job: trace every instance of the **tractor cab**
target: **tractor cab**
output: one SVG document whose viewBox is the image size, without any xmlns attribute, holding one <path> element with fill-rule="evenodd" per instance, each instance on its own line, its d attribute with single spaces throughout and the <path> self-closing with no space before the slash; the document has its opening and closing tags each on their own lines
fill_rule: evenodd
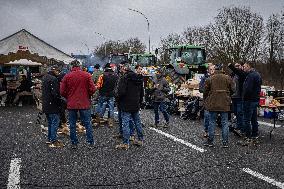
<svg viewBox="0 0 284 189">
<path fill-rule="evenodd" d="M 205 50 L 204 47 L 200 46 L 188 45 L 179 45 L 169 49 L 170 51 L 170 63 L 169 65 L 179 74 L 189 74 L 191 70 L 197 71 L 204 66 L 206 58 Z"/>
<path fill-rule="evenodd" d="M 117 69 L 117 67 L 120 63 L 124 61 L 128 61 L 129 58 L 128 53 L 112 53 L 111 55 L 110 53 L 109 60 L 110 66 L 114 68 L 115 69 Z"/>
</svg>

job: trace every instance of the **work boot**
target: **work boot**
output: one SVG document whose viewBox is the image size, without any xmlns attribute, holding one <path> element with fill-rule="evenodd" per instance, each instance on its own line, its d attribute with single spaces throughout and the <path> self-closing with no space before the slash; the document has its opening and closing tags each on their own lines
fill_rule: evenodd
<svg viewBox="0 0 284 189">
<path fill-rule="evenodd" d="M 129 149 L 129 145 L 127 144 L 118 144 L 120 145 L 116 145 L 115 149 L 129 150 L 127 149 Z"/>
<path fill-rule="evenodd" d="M 122 139 L 123 137 L 123 135 L 121 134 L 116 134 L 118 135 L 113 135 L 113 138 L 118 139 Z"/>
<path fill-rule="evenodd" d="M 135 136 L 130 136 L 129 141 L 134 142 L 135 140 Z"/>
<path fill-rule="evenodd" d="M 95 122 L 99 124 L 100 123 L 102 119 L 99 114 L 96 114 L 94 121 Z"/>
<path fill-rule="evenodd" d="M 54 141 L 56 142 L 53 142 L 47 145 L 51 148 L 57 148 L 64 147 L 64 146 L 63 142 L 59 141 Z"/>
<path fill-rule="evenodd" d="M 165 128 L 168 128 L 169 126 L 169 122 L 167 122 L 163 124 L 164 129 Z"/>
<path fill-rule="evenodd" d="M 76 129 L 78 133 L 82 133 L 86 132 L 85 127 L 80 124 L 81 123 L 76 123 Z"/>
<path fill-rule="evenodd" d="M 109 118 L 108 121 L 108 123 L 109 127 L 113 127 L 114 121 L 113 123 L 113 118 Z"/>
<path fill-rule="evenodd" d="M 141 140 L 134 140 L 133 145 L 139 146 L 143 146 L 143 141 Z"/>
</svg>

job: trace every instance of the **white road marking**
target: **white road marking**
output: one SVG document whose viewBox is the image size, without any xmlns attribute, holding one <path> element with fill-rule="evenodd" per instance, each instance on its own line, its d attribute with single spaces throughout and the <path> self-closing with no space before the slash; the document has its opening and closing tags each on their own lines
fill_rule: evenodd
<svg viewBox="0 0 284 189">
<path fill-rule="evenodd" d="M 183 140 L 175 137 L 175 136 L 169 134 L 157 129 L 150 127 L 148 127 L 152 130 L 169 138 L 175 140 L 173 141 L 179 142 L 187 146 L 196 150 L 200 152 L 205 152 L 206 150 L 199 147 Z"/>
<path fill-rule="evenodd" d="M 21 159 L 19 158 L 14 158 L 11 160 L 10 167 L 8 181 L 7 189 L 20 189 L 20 175 Z"/>
<path fill-rule="evenodd" d="M 268 177 L 256 172 L 251 170 L 252 169 L 247 168 L 243 168 L 242 170 L 247 173 L 253 176 L 263 180 L 269 183 L 282 189 L 284 189 L 284 183 L 279 182 L 273 179 Z"/>
<path fill-rule="evenodd" d="M 272 127 L 274 127 L 274 124 L 273 123 L 269 123 L 261 121 L 259 121 L 258 122 L 260 125 L 264 125 Z M 281 127 L 281 125 L 277 125 L 276 123 L 275 127 L 277 128 Z"/>
</svg>

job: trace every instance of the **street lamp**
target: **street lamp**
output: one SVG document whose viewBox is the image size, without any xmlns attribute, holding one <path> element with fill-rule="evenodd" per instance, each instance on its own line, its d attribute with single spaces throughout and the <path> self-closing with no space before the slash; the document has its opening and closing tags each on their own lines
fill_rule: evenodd
<svg viewBox="0 0 284 189">
<path fill-rule="evenodd" d="M 104 46 L 105 56 L 107 56 L 106 49 L 106 39 L 101 33 L 97 32 L 94 32 L 97 34 L 101 36 L 104 40 L 105 45 Z"/>
<path fill-rule="evenodd" d="M 150 24 L 148 19 L 143 13 L 139 11 L 134 9 L 128 8 L 130 10 L 138 13 L 144 16 L 145 20 L 146 18 L 148 29 L 147 27 L 148 31 L 149 45 L 149 50 L 148 48 L 150 54 L 150 46 L 151 48 L 150 43 Z"/>
</svg>

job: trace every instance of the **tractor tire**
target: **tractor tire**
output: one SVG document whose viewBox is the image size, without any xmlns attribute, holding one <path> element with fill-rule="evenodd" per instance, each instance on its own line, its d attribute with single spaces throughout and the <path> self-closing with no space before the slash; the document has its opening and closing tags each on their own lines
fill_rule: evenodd
<svg viewBox="0 0 284 189">
<path fill-rule="evenodd" d="M 185 76 L 177 73 L 176 72 L 173 68 L 167 68 L 166 73 L 166 78 L 169 78 L 170 81 L 169 82 L 179 86 L 186 81 Z"/>
</svg>

